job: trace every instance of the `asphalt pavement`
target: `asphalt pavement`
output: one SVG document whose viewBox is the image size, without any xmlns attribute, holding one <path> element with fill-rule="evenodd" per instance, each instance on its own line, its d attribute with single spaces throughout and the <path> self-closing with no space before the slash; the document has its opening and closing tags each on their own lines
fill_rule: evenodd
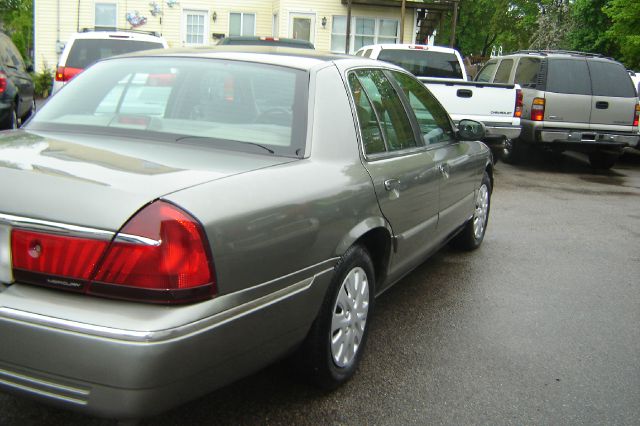
<svg viewBox="0 0 640 426">
<path fill-rule="evenodd" d="M 315 390 L 293 375 L 285 360 L 243 380 L 155 418 L 142 421 L 143 425 L 225 424 L 375 425 L 488 424 L 601 424 L 638 425 L 640 419 L 640 156 L 628 156 L 610 172 L 592 173 L 584 156 L 565 155 L 534 155 L 522 166 L 497 163 L 489 228 L 482 248 L 468 254 L 445 248 L 379 298 L 370 324 L 371 332 L 363 361 L 354 379 L 331 394 Z M 91 418 L 0 393 L 0 425 L 112 425 L 114 421 Z"/>
</svg>

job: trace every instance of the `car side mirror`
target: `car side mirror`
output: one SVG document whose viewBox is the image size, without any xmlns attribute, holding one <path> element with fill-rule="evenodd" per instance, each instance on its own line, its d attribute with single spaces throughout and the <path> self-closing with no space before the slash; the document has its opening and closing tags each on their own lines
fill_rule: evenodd
<svg viewBox="0 0 640 426">
<path fill-rule="evenodd" d="M 457 126 L 457 133 L 458 139 L 463 140 L 470 140 L 470 141 L 483 139 L 485 135 L 485 128 L 483 123 L 472 120 L 464 119 L 460 120 Z"/>
</svg>

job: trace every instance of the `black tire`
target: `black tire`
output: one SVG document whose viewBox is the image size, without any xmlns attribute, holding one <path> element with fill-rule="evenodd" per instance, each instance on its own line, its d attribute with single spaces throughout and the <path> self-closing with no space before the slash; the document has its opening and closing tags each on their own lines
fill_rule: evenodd
<svg viewBox="0 0 640 426">
<path fill-rule="evenodd" d="M 491 182 L 488 173 L 484 171 L 483 179 L 476 195 L 475 206 L 473 217 L 466 223 L 463 229 L 452 241 L 452 245 L 456 248 L 468 251 L 476 249 L 481 245 L 485 235 L 488 223 L 491 203 L 491 195 L 492 191 Z M 486 208 L 481 206 L 486 197 Z M 481 230 L 475 227 L 480 225 L 479 221 L 481 221 Z"/>
<path fill-rule="evenodd" d="M 363 247 L 356 245 L 348 249 L 335 268 L 333 277 L 317 318 L 314 322 L 308 335 L 299 352 L 295 356 L 302 371 L 313 383 L 323 389 L 330 390 L 335 388 L 347 381 L 354 375 L 363 353 L 368 334 L 368 328 L 374 304 L 374 268 L 369 253 Z M 354 272 L 358 274 L 364 274 L 365 281 L 360 281 L 360 290 L 366 287 L 368 303 L 364 303 L 364 296 L 348 309 L 343 310 L 338 299 L 342 292 L 341 300 L 349 297 L 346 287 L 347 277 L 351 277 Z M 349 360 L 347 354 L 343 357 L 339 351 L 335 355 L 332 349 L 332 340 L 339 341 L 340 335 L 358 338 L 358 330 L 362 330 L 361 336 L 356 343 L 353 357 Z M 345 319 L 349 324 L 334 333 L 332 324 L 334 313 L 340 315 L 344 314 Z M 364 321 L 362 321 L 362 311 L 364 311 Z M 347 318 L 353 318 L 350 323 Z M 356 306 L 359 301 L 361 306 Z M 345 334 L 344 329 L 348 329 Z"/>
<path fill-rule="evenodd" d="M 600 152 L 589 153 L 589 161 L 592 168 L 597 169 L 603 169 L 607 170 L 612 168 L 618 159 L 620 155 Z"/>
<path fill-rule="evenodd" d="M 5 129 L 17 129 L 18 127 L 18 119 L 16 110 L 15 105 L 12 104 L 8 117 L 4 122 L 5 123 L 0 123 L 0 130 Z"/>
<path fill-rule="evenodd" d="M 517 139 L 506 139 L 503 143 L 503 147 L 500 151 L 500 156 L 502 160 L 506 163 L 511 164 L 515 164 L 519 162 L 522 158 L 523 144 L 524 143 Z"/>
</svg>

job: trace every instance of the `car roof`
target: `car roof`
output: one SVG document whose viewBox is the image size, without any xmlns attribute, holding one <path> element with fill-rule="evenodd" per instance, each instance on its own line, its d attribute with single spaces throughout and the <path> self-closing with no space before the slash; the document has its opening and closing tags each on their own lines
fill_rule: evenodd
<svg viewBox="0 0 640 426">
<path fill-rule="evenodd" d="M 312 48 L 315 46 L 309 41 L 290 38 L 273 37 L 255 36 L 228 36 L 219 41 L 218 45 L 227 45 L 237 43 L 239 44 L 244 43 L 248 43 L 255 42 L 257 46 L 263 43 L 271 43 L 267 45 L 276 45 L 280 43 L 291 45 L 296 45 L 307 48 Z"/>
<path fill-rule="evenodd" d="M 158 49 L 134 52 L 120 56 L 118 58 L 127 57 L 184 57 L 199 58 L 222 59 L 262 63 L 283 66 L 305 70 L 309 70 L 319 65 L 341 60 L 355 60 L 360 63 L 378 63 L 378 61 L 347 55 L 315 50 L 275 46 L 245 46 L 225 45 L 220 46 L 197 48 L 186 48 Z"/>
</svg>

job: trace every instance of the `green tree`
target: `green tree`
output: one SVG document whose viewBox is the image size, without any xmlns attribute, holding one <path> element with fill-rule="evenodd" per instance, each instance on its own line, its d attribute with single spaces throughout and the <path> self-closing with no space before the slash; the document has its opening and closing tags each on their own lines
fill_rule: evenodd
<svg viewBox="0 0 640 426">
<path fill-rule="evenodd" d="M 636 1 L 620 0 L 609 0 L 603 8 L 604 12 L 611 21 L 612 24 L 606 32 L 606 35 L 618 43 L 620 54 L 619 59 L 624 62 L 627 67 L 638 69 L 640 66 L 640 2 Z"/>
<path fill-rule="evenodd" d="M 24 58 L 29 58 L 33 47 L 33 0 L 0 0 L 0 28 L 10 35 L 14 43 Z"/>
</svg>

